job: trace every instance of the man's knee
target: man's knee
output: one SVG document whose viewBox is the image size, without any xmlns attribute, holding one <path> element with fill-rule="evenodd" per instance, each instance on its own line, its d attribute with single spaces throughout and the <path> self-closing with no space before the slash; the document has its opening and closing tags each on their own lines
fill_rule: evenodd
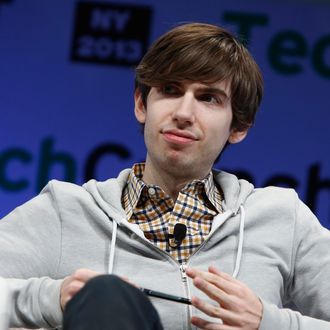
<svg viewBox="0 0 330 330">
<path fill-rule="evenodd" d="M 92 292 L 101 294 L 105 294 L 110 291 L 113 292 L 120 289 L 121 288 L 126 285 L 125 284 L 123 280 L 122 280 L 118 277 L 114 275 L 104 274 L 106 275 L 100 275 L 93 278 L 87 282 L 83 289 L 88 290 Z"/>
<path fill-rule="evenodd" d="M 143 325 L 142 329 L 162 329 L 158 315 L 147 296 L 140 290 L 116 276 L 110 275 L 100 275 L 90 280 L 86 284 L 70 301 L 64 314 L 64 329 L 83 329 L 88 329 L 87 324 L 93 323 L 94 329 L 105 329 L 110 323 L 114 329 L 141 329 L 138 325 Z M 86 328 L 80 328 L 80 326 L 85 321 Z M 75 325 L 79 323 L 79 327 Z M 97 326 L 95 323 L 97 319 Z"/>
</svg>

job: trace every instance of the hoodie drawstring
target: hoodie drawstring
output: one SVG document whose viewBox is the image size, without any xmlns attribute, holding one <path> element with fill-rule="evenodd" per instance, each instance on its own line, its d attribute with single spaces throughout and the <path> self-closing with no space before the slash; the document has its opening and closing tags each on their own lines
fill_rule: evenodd
<svg viewBox="0 0 330 330">
<path fill-rule="evenodd" d="M 239 241 L 238 243 L 236 259 L 234 271 L 232 276 L 236 279 L 239 272 L 241 262 L 243 247 L 244 234 L 245 218 L 245 210 L 243 206 L 244 205 L 240 205 L 240 214 L 241 212 L 240 218 L 239 237 Z"/>
<path fill-rule="evenodd" d="M 109 259 L 108 274 L 112 274 L 113 272 L 114 257 L 115 253 L 115 249 L 117 234 L 117 222 L 113 220 L 112 222 L 113 224 L 112 238 L 110 244 L 110 254 Z"/>
</svg>

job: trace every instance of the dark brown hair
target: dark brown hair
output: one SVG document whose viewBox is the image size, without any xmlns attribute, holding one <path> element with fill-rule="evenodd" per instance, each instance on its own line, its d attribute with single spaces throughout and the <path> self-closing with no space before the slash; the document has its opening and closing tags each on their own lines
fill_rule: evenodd
<svg viewBox="0 0 330 330">
<path fill-rule="evenodd" d="M 190 82 L 213 83 L 220 81 L 227 81 L 231 83 L 231 102 L 233 114 L 232 128 L 238 131 L 243 131 L 249 128 L 253 123 L 262 98 L 263 90 L 263 82 L 260 69 L 247 49 L 230 33 L 224 29 L 214 25 L 199 23 L 190 23 L 178 26 L 169 31 L 153 43 L 136 69 L 136 88 L 140 89 L 143 102 L 147 104 L 147 97 L 151 87 L 158 87 L 170 82 Z"/>
</svg>

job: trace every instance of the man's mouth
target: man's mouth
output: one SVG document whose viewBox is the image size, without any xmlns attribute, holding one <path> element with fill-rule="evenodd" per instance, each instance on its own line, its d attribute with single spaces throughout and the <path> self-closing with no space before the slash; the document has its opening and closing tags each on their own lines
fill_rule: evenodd
<svg viewBox="0 0 330 330">
<path fill-rule="evenodd" d="M 162 132 L 165 139 L 167 141 L 171 143 L 178 144 L 187 144 L 192 143 L 197 140 L 196 136 L 192 133 L 191 132 L 174 129 L 170 130 L 165 130 Z"/>
</svg>

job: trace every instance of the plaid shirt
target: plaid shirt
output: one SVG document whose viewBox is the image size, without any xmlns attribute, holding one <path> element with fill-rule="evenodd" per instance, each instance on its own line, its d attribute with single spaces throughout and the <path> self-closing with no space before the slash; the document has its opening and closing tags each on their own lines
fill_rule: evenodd
<svg viewBox="0 0 330 330">
<path fill-rule="evenodd" d="M 202 180 L 195 180 L 187 184 L 180 192 L 175 202 L 159 187 L 155 185 L 147 185 L 142 181 L 142 177 L 145 166 L 144 162 L 134 165 L 128 178 L 127 184 L 123 192 L 122 199 L 122 204 L 126 212 L 129 222 L 138 224 L 140 228 L 144 233 L 145 237 L 161 249 L 167 252 L 180 263 L 187 262 L 188 259 L 201 244 L 209 233 L 214 216 L 222 212 L 222 194 L 219 188 L 215 185 L 212 172 L 209 173 L 207 177 Z M 180 245 L 173 244 L 174 239 L 169 239 L 173 233 L 174 227 L 176 223 L 186 224 L 187 230 L 186 236 Z"/>
</svg>

